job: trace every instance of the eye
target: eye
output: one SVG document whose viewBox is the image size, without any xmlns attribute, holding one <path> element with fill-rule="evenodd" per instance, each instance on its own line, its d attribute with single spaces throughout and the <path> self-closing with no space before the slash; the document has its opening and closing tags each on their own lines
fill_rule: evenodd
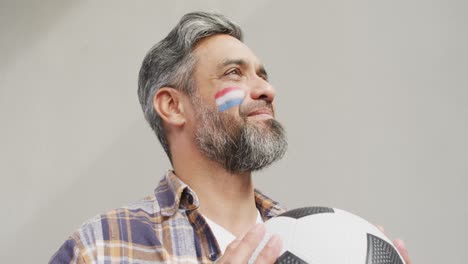
<svg viewBox="0 0 468 264">
<path fill-rule="evenodd" d="M 267 76 L 263 74 L 261 74 L 257 75 L 264 80 L 268 82 L 268 77 Z"/>
<path fill-rule="evenodd" d="M 234 68 L 229 70 L 224 74 L 227 75 L 234 75 L 241 76 L 241 72 L 238 68 Z"/>
</svg>

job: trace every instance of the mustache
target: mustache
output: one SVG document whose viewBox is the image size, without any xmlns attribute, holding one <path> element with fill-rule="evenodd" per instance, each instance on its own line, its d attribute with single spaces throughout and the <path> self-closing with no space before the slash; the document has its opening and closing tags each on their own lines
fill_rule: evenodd
<svg viewBox="0 0 468 264">
<path fill-rule="evenodd" d="M 255 110 L 263 108 L 268 108 L 273 114 L 274 117 L 275 115 L 275 113 L 274 108 L 271 102 L 268 102 L 263 100 L 259 100 L 250 103 L 246 105 L 241 106 L 240 110 L 240 114 L 244 117 L 247 117 L 249 113 L 250 113 Z"/>
</svg>

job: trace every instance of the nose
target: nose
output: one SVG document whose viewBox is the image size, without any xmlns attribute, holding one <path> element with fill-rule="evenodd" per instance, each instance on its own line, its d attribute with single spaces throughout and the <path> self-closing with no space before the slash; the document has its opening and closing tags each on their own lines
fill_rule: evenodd
<svg viewBox="0 0 468 264">
<path fill-rule="evenodd" d="M 258 77 L 251 87 L 250 94 L 251 99 L 256 100 L 264 100 L 268 103 L 272 103 L 275 97 L 276 93 L 274 87 L 268 82 L 262 78 Z"/>
</svg>

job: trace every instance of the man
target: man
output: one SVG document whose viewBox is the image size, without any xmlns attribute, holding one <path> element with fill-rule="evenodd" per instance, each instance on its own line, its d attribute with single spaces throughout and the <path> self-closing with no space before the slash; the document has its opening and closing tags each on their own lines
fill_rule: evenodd
<svg viewBox="0 0 468 264">
<path fill-rule="evenodd" d="M 269 83 L 265 68 L 251 50 L 242 43 L 242 33 L 239 27 L 221 15 L 197 12 L 185 15 L 167 37 L 153 47 L 145 57 L 140 71 L 138 94 L 146 118 L 158 137 L 173 166 L 173 171 L 168 172 L 156 188 L 154 194 L 138 202 L 91 219 L 69 238 L 52 258 L 50 263 L 141 263 L 194 262 L 246 263 L 264 235 L 265 230 L 262 222 L 285 211 L 276 202 L 254 189 L 250 172 L 261 169 L 284 156 L 287 146 L 283 128 L 274 118 L 274 106 L 275 91 Z M 281 241 L 277 236 L 273 236 L 259 255 L 256 263 L 273 263 L 281 250 Z"/>
</svg>

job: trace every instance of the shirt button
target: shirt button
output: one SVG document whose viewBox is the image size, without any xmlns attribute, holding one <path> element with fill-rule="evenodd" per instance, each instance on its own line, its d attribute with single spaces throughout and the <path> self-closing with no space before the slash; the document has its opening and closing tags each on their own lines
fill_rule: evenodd
<svg viewBox="0 0 468 264">
<path fill-rule="evenodd" d="M 210 253 L 209 256 L 209 258 L 211 261 L 215 261 L 217 258 L 217 254 L 213 253 Z"/>
<path fill-rule="evenodd" d="M 193 196 L 189 194 L 188 197 L 188 203 L 191 205 L 193 205 L 194 200 L 193 202 Z"/>
</svg>

